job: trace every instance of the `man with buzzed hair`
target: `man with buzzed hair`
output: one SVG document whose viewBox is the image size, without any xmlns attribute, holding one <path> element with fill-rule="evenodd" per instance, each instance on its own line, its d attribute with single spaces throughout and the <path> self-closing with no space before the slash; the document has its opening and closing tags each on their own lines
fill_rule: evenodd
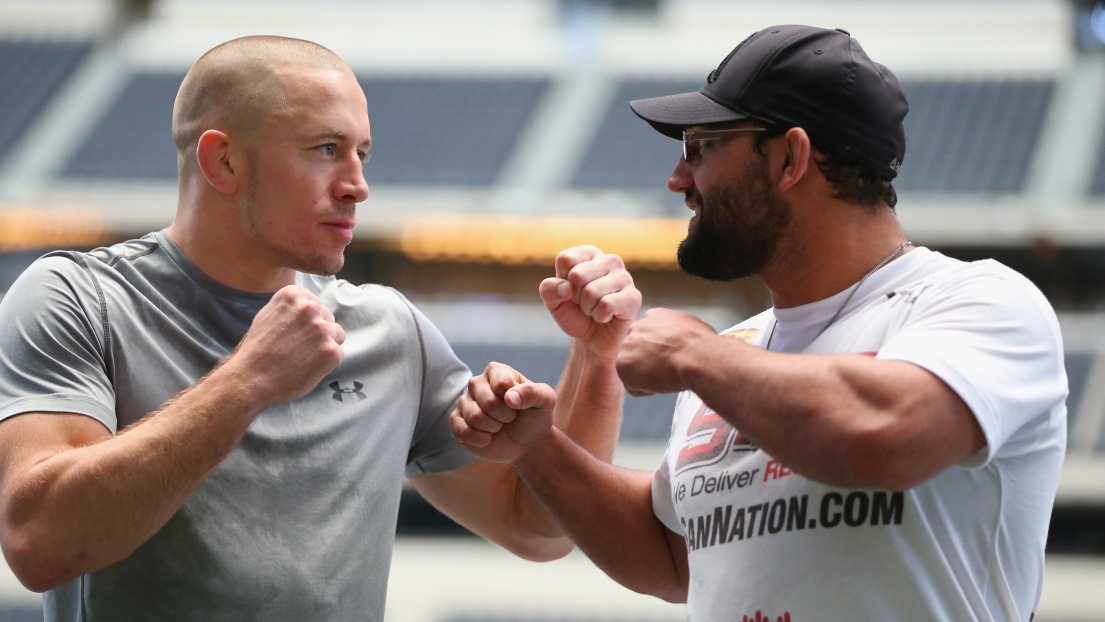
<svg viewBox="0 0 1105 622">
<path fill-rule="evenodd" d="M 428 500 L 460 523 L 526 559 L 562 557 L 573 546 L 507 466 L 474 459 L 451 439 L 447 417 L 472 375 L 429 321 L 398 292 L 378 285 L 355 286 L 333 277 L 352 238 L 356 205 L 369 195 L 361 167 L 371 145 L 366 98 L 353 74 L 331 51 L 311 43 L 274 37 L 252 37 L 224 43 L 200 59 L 185 78 L 175 106 L 173 126 L 180 166 L 180 199 L 172 226 L 139 239 L 85 253 L 53 252 L 31 265 L 0 304 L 0 543 L 10 567 L 28 588 L 43 592 L 47 621 L 338 621 L 382 619 L 400 491 L 405 476 Z M 564 397 L 555 413 L 502 426 L 512 438 L 523 439 L 550 420 L 589 451 L 611 457 L 623 389 L 614 369 L 614 357 L 641 300 L 619 259 L 586 246 L 562 252 L 541 294 L 553 317 L 573 339 Z M 572 413 L 575 403 L 587 405 L 586 417 Z"/>
</svg>

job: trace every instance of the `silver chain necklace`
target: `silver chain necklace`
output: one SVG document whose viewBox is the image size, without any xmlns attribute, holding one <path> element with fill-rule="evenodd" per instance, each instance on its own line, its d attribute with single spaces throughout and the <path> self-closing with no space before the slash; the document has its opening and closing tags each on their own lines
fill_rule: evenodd
<svg viewBox="0 0 1105 622">
<path fill-rule="evenodd" d="M 911 241 L 907 240 L 881 261 L 861 278 L 852 289 L 852 290 L 831 318 L 821 329 L 814 338 L 814 341 L 823 334 L 839 317 L 864 282 L 876 272 L 900 254 L 908 247 L 912 245 Z M 770 352 L 770 346 L 779 320 L 776 318 L 772 325 L 768 339 L 764 349 Z"/>
</svg>

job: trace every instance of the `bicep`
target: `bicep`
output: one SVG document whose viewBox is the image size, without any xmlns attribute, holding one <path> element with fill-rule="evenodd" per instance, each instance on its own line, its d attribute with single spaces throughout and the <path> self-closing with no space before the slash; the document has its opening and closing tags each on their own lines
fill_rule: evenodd
<svg viewBox="0 0 1105 622">
<path fill-rule="evenodd" d="M 478 461 L 461 468 L 441 473 L 425 473 L 410 477 L 410 482 L 419 493 L 437 509 L 462 526 L 524 558 L 536 561 L 555 559 L 567 554 L 572 548 L 571 544 L 513 471 L 506 465 L 484 461 Z"/>
<path fill-rule="evenodd" d="M 879 385 L 872 393 L 882 393 L 882 397 L 871 397 L 872 402 L 881 402 L 889 424 L 879 430 L 883 441 L 880 445 L 886 454 L 878 468 L 885 468 L 889 477 L 900 479 L 895 488 L 907 487 L 925 480 L 952 465 L 962 461 L 986 447 L 986 438 L 976 417 L 968 405 L 955 390 L 930 371 L 910 362 L 866 360 L 873 369 L 869 372 L 873 384 Z"/>
<path fill-rule="evenodd" d="M 508 466 L 484 461 L 479 461 L 461 468 L 441 473 L 425 473 L 410 477 L 409 480 L 418 493 L 440 511 L 467 528 L 485 537 L 491 536 L 487 532 L 506 520 L 506 500 L 520 484 Z"/>
<path fill-rule="evenodd" d="M 681 599 L 676 598 L 673 602 L 686 602 L 686 593 L 689 587 L 689 565 L 686 544 L 686 540 L 683 534 L 677 533 L 666 527 L 663 529 L 671 555 L 672 565 L 674 572 L 683 592 Z"/>
<path fill-rule="evenodd" d="M 1023 435 L 1022 431 L 1034 428 L 1033 422 L 1049 416 L 1063 402 L 1067 391 L 1059 329 L 1053 313 L 1039 294 L 1008 278 L 973 279 L 933 300 L 918 302 L 914 318 L 880 348 L 877 359 L 888 362 L 909 363 L 936 378 L 942 386 L 944 410 L 951 416 L 969 413 L 972 421 L 966 421 L 983 434 L 986 453 L 971 461 L 972 466 L 983 464 Z M 940 421 L 941 425 L 953 426 L 964 423 L 962 418 Z M 964 433 L 964 427 L 948 427 L 948 435 Z M 940 397 L 940 392 L 931 389 L 926 395 Z M 946 398 L 953 394 L 959 401 Z"/>
</svg>

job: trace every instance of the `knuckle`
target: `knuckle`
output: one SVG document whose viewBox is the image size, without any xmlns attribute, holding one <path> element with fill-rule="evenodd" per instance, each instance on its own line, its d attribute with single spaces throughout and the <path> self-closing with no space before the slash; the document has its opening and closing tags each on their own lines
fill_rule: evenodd
<svg viewBox="0 0 1105 622">
<path fill-rule="evenodd" d="M 582 288 L 580 294 L 580 305 L 594 307 L 604 298 L 600 296 L 599 290 L 599 286 L 592 282 Z"/>
<path fill-rule="evenodd" d="M 608 297 L 603 297 L 597 301 L 593 314 L 597 316 L 601 315 L 608 318 L 613 315 L 616 309 L 616 303 Z"/>
<path fill-rule="evenodd" d="M 491 386 L 493 392 L 497 395 L 501 395 L 511 388 L 518 384 L 515 377 L 503 375 L 504 376 L 499 376 L 493 379 Z"/>
<path fill-rule="evenodd" d="M 470 425 L 476 429 L 490 433 L 495 433 L 502 429 L 503 423 L 483 413 L 478 413 L 469 420 Z"/>
<path fill-rule="evenodd" d="M 493 395 L 489 396 L 480 395 L 475 397 L 474 402 L 479 407 L 479 411 L 476 415 L 482 415 L 499 406 L 499 401 L 497 397 Z"/>
</svg>

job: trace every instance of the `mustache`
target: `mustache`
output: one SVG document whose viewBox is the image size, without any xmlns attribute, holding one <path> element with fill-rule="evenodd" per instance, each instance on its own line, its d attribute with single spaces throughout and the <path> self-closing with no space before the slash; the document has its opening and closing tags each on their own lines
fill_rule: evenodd
<svg viewBox="0 0 1105 622">
<path fill-rule="evenodd" d="M 349 206 L 339 205 L 333 211 L 333 217 L 345 219 L 354 219 L 356 215 L 356 205 Z"/>
<path fill-rule="evenodd" d="M 701 209 L 703 205 L 703 195 L 695 189 L 689 189 L 684 191 L 685 198 L 685 202 L 688 206 L 692 206 L 692 205 Z"/>
</svg>

